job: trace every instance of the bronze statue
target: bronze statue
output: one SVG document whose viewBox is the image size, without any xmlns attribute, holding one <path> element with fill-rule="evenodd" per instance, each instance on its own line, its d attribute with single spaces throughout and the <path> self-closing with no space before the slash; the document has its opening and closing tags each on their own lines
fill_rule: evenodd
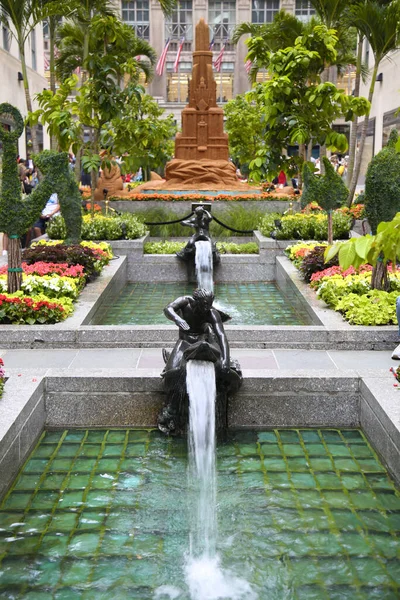
<svg viewBox="0 0 400 600">
<path fill-rule="evenodd" d="M 185 431 L 188 418 L 188 398 L 186 388 L 186 365 L 189 360 L 212 361 L 215 366 L 217 394 L 216 403 L 216 428 L 218 432 L 227 427 L 227 402 L 228 394 L 232 393 L 240 387 L 242 380 L 240 366 L 237 362 L 230 359 L 230 350 L 222 323 L 231 317 L 213 307 L 214 295 L 210 290 L 196 289 L 191 296 L 185 296 L 178 298 L 169 304 L 164 310 L 164 314 L 179 327 L 179 338 L 170 354 L 163 349 L 163 356 L 166 364 L 162 374 L 167 398 L 166 403 L 158 418 L 158 426 L 163 433 L 179 434 Z"/>
<path fill-rule="evenodd" d="M 195 229 L 195 233 L 192 235 L 187 244 L 182 250 L 175 254 L 181 259 L 187 261 L 193 260 L 195 256 L 195 245 L 197 241 L 209 241 L 212 249 L 213 261 L 214 266 L 220 263 L 220 255 L 216 247 L 216 243 L 212 241 L 209 231 L 209 225 L 213 217 L 203 206 L 197 206 L 193 216 L 189 219 L 182 221 L 182 225 L 186 225 Z"/>
</svg>

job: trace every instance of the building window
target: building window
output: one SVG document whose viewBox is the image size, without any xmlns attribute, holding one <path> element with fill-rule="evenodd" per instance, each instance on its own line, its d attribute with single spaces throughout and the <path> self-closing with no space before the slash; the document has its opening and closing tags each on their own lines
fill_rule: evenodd
<svg viewBox="0 0 400 600">
<path fill-rule="evenodd" d="M 227 73 L 223 72 L 221 73 L 214 73 L 214 77 L 216 84 L 217 102 L 220 103 L 226 102 L 233 99 L 233 73 Z"/>
<path fill-rule="evenodd" d="M 2 25 L 2 39 L 3 49 L 7 51 L 8 53 L 10 50 L 10 33 L 8 29 L 5 25 Z"/>
<path fill-rule="evenodd" d="M 122 0 L 122 20 L 134 28 L 136 35 L 142 39 L 149 40 L 150 36 L 149 6 L 149 0 Z"/>
<path fill-rule="evenodd" d="M 257 24 L 269 23 L 272 22 L 275 15 L 279 10 L 279 0 L 252 0 L 252 23 Z"/>
<path fill-rule="evenodd" d="M 33 70 L 37 70 L 37 62 L 36 41 L 36 32 L 34 28 L 31 32 L 31 65 Z"/>
<path fill-rule="evenodd" d="M 315 9 L 313 8 L 308 0 L 296 0 L 295 9 L 295 16 L 300 20 L 304 22 L 309 21 L 312 16 L 315 15 Z"/>
<path fill-rule="evenodd" d="M 187 103 L 189 100 L 188 96 L 189 90 L 189 73 L 181 72 L 175 73 L 167 72 L 167 102 L 180 103 Z"/>
<path fill-rule="evenodd" d="M 184 50 L 191 51 L 192 47 L 193 33 L 193 17 L 192 0 L 182 0 L 178 4 L 170 17 L 166 19 L 165 28 L 165 39 L 171 39 L 169 50 L 176 51 L 182 38 L 186 38 L 182 49 Z"/>
<path fill-rule="evenodd" d="M 210 0 L 208 18 L 211 31 L 211 38 L 214 42 L 213 50 L 220 50 L 221 45 L 225 43 L 225 50 L 231 50 L 231 45 L 226 42 L 230 40 L 232 32 L 236 25 L 236 4 L 234 0 L 224 0 L 220 1 L 214 0 Z"/>
<path fill-rule="evenodd" d="M 347 95 L 351 96 L 355 86 L 355 82 L 356 74 L 355 70 L 351 69 L 347 69 L 343 75 L 339 76 L 336 85 L 338 89 L 343 89 Z"/>
</svg>

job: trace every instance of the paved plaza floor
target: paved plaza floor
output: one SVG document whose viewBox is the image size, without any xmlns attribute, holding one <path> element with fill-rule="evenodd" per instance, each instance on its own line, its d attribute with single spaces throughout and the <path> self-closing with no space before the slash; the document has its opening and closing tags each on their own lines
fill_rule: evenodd
<svg viewBox="0 0 400 600">
<path fill-rule="evenodd" d="M 164 365 L 160 348 L 91 348 L 87 349 L 0 349 L 0 357 L 4 359 L 6 371 L 10 369 L 24 370 L 41 369 L 50 369 L 87 370 L 89 375 L 91 370 L 106 369 L 162 369 Z M 253 349 L 231 348 L 231 356 L 239 361 L 243 370 L 300 370 L 315 371 L 324 370 L 353 370 L 358 371 L 387 369 L 399 366 L 400 361 L 391 360 L 391 351 L 349 351 L 331 350 L 327 351 L 315 350 L 265 349 Z"/>
</svg>

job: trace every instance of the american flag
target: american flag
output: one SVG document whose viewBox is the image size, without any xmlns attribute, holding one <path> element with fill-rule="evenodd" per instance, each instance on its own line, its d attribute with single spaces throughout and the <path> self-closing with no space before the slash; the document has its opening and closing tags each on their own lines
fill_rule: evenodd
<svg viewBox="0 0 400 600">
<path fill-rule="evenodd" d="M 212 51 L 215 43 L 215 38 L 213 37 L 211 41 L 209 46 L 209 50 Z"/>
<path fill-rule="evenodd" d="M 248 75 L 250 73 L 252 66 L 252 62 L 251 60 L 247 60 L 245 64 L 245 69 Z"/>
<path fill-rule="evenodd" d="M 168 49 L 170 43 L 170 39 L 168 38 L 166 42 L 165 46 L 161 54 L 156 66 L 156 74 L 160 76 L 162 76 L 164 71 Z"/>
<path fill-rule="evenodd" d="M 178 48 L 176 58 L 174 63 L 174 67 L 173 69 L 176 74 L 178 71 L 180 59 L 181 54 L 184 42 L 185 42 L 185 37 L 182 37 Z"/>
<path fill-rule="evenodd" d="M 50 62 L 47 56 L 46 55 L 45 53 L 44 55 L 44 70 L 47 71 L 50 69 Z"/>
<path fill-rule="evenodd" d="M 214 66 L 217 72 L 219 72 L 221 71 L 222 61 L 225 49 L 225 42 L 222 46 L 220 51 L 215 61 L 214 62 Z"/>
</svg>

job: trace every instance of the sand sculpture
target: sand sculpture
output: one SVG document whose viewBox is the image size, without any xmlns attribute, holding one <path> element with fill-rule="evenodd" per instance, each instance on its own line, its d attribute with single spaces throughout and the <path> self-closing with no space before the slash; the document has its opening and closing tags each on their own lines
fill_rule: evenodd
<svg viewBox="0 0 400 600">
<path fill-rule="evenodd" d="M 175 158 L 166 165 L 166 181 L 160 182 L 148 182 L 136 188 L 135 192 L 139 193 L 145 189 L 170 190 L 176 189 L 205 190 L 252 190 L 252 188 L 237 178 L 235 165 L 229 161 L 228 136 L 223 129 L 223 109 L 217 106 L 216 99 L 216 83 L 213 76 L 212 65 L 212 52 L 209 48 L 210 43 L 208 26 L 202 18 L 196 26 L 195 37 L 195 50 L 193 54 L 193 65 L 192 78 L 189 84 L 189 102 L 182 112 L 182 132 L 177 134 L 175 142 Z"/>
</svg>

